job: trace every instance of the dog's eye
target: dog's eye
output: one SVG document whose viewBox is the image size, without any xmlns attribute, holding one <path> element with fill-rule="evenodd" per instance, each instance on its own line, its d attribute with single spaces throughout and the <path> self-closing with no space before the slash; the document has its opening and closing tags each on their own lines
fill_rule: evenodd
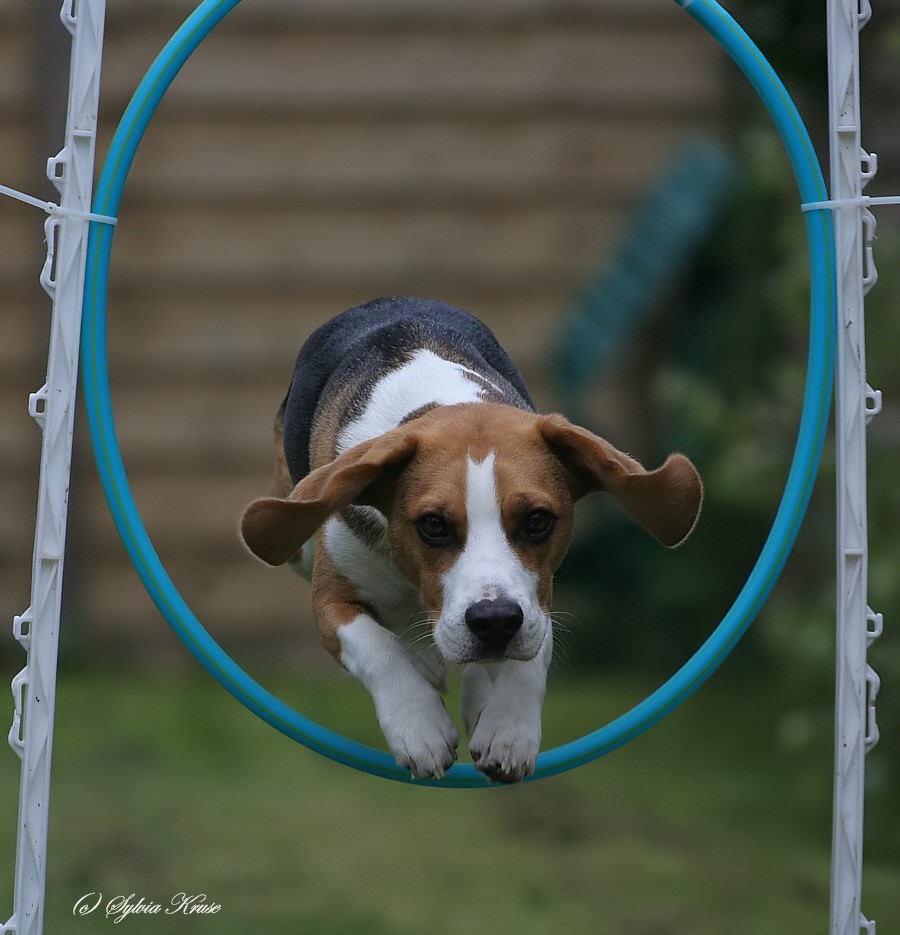
<svg viewBox="0 0 900 935">
<path fill-rule="evenodd" d="M 549 537 L 555 527 L 556 517 L 547 509 L 536 509 L 525 516 L 523 524 L 523 536 L 532 543 L 541 543 Z"/>
<path fill-rule="evenodd" d="M 443 517 L 436 513 L 426 513 L 416 521 L 417 529 L 421 538 L 428 544 L 434 546 L 443 546 L 451 543 L 453 536 L 451 525 Z"/>
</svg>

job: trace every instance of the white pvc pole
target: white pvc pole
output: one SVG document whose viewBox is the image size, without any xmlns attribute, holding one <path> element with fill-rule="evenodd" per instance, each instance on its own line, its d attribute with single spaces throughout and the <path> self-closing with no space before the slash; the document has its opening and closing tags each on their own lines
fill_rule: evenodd
<svg viewBox="0 0 900 935">
<path fill-rule="evenodd" d="M 867 0 L 828 0 L 829 113 L 831 149 L 831 199 L 851 202 L 834 208 L 836 245 L 838 313 L 835 398 L 837 473 L 837 608 L 834 797 L 832 855 L 831 935 L 858 935 L 863 930 L 874 934 L 875 925 L 862 914 L 861 905 L 865 754 L 878 739 L 873 708 L 878 679 L 867 663 L 867 645 L 880 631 L 880 618 L 867 605 L 868 544 L 867 539 L 866 424 L 880 408 L 880 396 L 866 382 L 864 319 L 864 294 L 876 279 L 871 246 L 875 225 L 874 218 L 862 202 L 862 189 L 875 174 L 876 160 L 861 147 L 858 32 L 872 14 Z"/>
<path fill-rule="evenodd" d="M 29 398 L 29 411 L 43 432 L 33 563 L 31 605 L 13 621 L 14 635 L 27 653 L 25 667 L 13 678 L 14 714 L 8 742 L 22 760 L 13 916 L 0 927 L 0 933 L 38 935 L 42 932 L 46 876 L 49 797 L 61 592 L 70 474 L 88 222 L 91 201 L 105 7 L 105 0 L 64 0 L 60 19 L 72 35 L 72 46 L 65 146 L 48 164 L 48 175 L 60 191 L 60 211 L 52 211 L 46 225 L 48 253 L 40 281 L 54 301 L 46 384 Z"/>
</svg>

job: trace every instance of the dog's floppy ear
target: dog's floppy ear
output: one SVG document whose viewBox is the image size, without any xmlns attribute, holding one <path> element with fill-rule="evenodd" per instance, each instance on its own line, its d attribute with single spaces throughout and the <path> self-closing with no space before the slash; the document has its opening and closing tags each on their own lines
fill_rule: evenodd
<svg viewBox="0 0 900 935">
<path fill-rule="evenodd" d="M 292 557 L 328 517 L 355 502 L 364 502 L 369 489 L 374 487 L 388 469 L 401 466 L 415 454 L 416 437 L 410 430 L 401 427 L 353 447 L 329 463 L 311 472 L 297 484 L 287 498 L 268 497 L 253 501 L 245 510 L 241 522 L 241 535 L 248 548 L 259 558 L 271 565 L 282 565 Z"/>
<path fill-rule="evenodd" d="M 575 499 L 591 491 L 607 491 L 617 500 L 631 517 L 665 546 L 674 547 L 684 541 L 692 531 L 699 515 L 703 496 L 702 482 L 696 469 L 688 458 L 680 454 L 670 455 L 663 465 L 654 471 L 647 471 L 637 462 L 603 439 L 557 415 L 549 415 L 541 418 L 540 430 L 546 442 L 567 468 Z"/>
</svg>

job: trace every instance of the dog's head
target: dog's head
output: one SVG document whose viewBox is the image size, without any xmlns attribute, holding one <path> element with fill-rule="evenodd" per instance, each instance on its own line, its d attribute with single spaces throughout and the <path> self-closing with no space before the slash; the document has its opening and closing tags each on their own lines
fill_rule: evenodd
<svg viewBox="0 0 900 935">
<path fill-rule="evenodd" d="M 530 659 L 537 654 L 549 632 L 552 577 L 571 539 L 574 502 L 591 491 L 608 491 L 635 521 L 666 546 L 675 547 L 690 534 L 699 513 L 703 492 L 698 472 L 687 458 L 675 453 L 658 469 L 650 472 L 606 441 L 556 415 L 538 415 L 501 405 L 481 403 L 438 407 L 388 433 L 354 447 L 302 479 L 286 499 L 263 498 L 248 505 L 240 526 L 245 543 L 255 555 L 273 566 L 286 563 L 330 516 L 354 505 L 373 506 L 385 517 L 392 558 L 398 569 L 418 588 L 438 648 L 449 663 L 501 658 Z"/>
</svg>

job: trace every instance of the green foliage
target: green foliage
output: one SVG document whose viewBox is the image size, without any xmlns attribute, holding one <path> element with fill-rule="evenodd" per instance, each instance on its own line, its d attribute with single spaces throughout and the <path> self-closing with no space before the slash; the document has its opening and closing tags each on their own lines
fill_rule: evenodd
<svg viewBox="0 0 900 935">
<path fill-rule="evenodd" d="M 792 175 L 778 140 L 764 114 L 746 101 L 733 140 L 743 171 L 727 216 L 665 313 L 665 322 L 649 337 L 661 362 L 652 377 L 653 401 L 660 415 L 656 457 L 674 448 L 686 451 L 697 463 L 707 487 L 704 511 L 695 536 L 675 556 L 661 551 L 612 513 L 594 512 L 582 529 L 560 581 L 558 604 L 574 611 L 581 621 L 569 633 L 570 658 L 668 672 L 685 659 L 717 623 L 742 584 L 759 551 L 780 498 L 795 443 L 805 374 L 809 299 L 805 233 Z M 870 661 L 885 683 L 877 706 L 883 741 L 868 759 L 868 850 L 881 854 L 900 848 L 900 816 L 895 797 L 900 778 L 900 571 L 896 522 L 900 511 L 900 421 L 896 401 L 900 388 L 900 263 L 900 229 L 881 211 L 876 255 L 881 279 L 866 299 L 869 381 L 884 391 L 885 409 L 869 428 L 868 477 L 870 553 L 870 605 L 885 616 L 885 633 L 870 649 Z M 829 440 L 807 518 L 783 575 L 742 647 L 741 660 L 764 668 L 785 687 L 788 702 L 782 722 L 785 745 L 799 749 L 832 737 L 835 595 L 835 460 L 833 440 Z M 810 18 L 820 21 L 822 10 L 802 3 L 748 3 L 751 29 L 787 80 L 812 98 L 824 64 L 808 51 L 823 40 Z"/>
<path fill-rule="evenodd" d="M 595 513 L 578 538 L 559 579 L 560 605 L 591 621 L 590 628 L 576 627 L 571 638 L 578 643 L 576 658 L 671 668 L 697 647 L 727 610 L 755 562 L 770 527 L 790 465 L 802 400 L 808 320 L 804 230 L 783 153 L 771 133 L 748 129 L 738 142 L 741 176 L 727 215 L 667 312 L 667 322 L 652 335 L 660 364 L 651 376 L 653 404 L 662 426 L 651 452 L 642 453 L 654 464 L 670 450 L 684 450 L 696 462 L 705 481 L 706 497 L 700 523 L 690 541 L 675 553 L 665 552 L 617 516 Z M 590 597 L 579 594 L 579 584 L 590 583 Z M 625 613 L 636 626 L 622 627 Z"/>
<path fill-rule="evenodd" d="M 827 60 L 825 5 L 810 3 L 806 0 L 742 0 L 740 14 L 741 24 L 764 52 L 784 82 L 801 90 L 809 102 L 818 107 L 824 107 L 827 93 L 827 84 L 824 80 Z"/>
</svg>

